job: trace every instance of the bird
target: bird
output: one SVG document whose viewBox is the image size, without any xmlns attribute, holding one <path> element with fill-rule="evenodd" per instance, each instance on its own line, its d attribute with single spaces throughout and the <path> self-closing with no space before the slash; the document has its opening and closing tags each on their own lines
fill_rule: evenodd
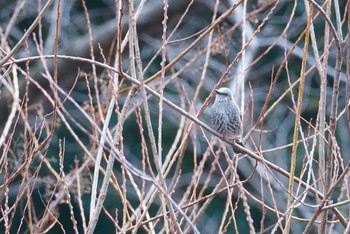
<svg viewBox="0 0 350 234">
<path fill-rule="evenodd" d="M 242 120 L 241 114 L 239 109 L 233 97 L 230 88 L 223 87 L 215 90 L 216 94 L 215 100 L 211 108 L 211 114 L 210 119 L 212 125 L 217 132 L 222 135 L 224 139 L 229 140 L 233 140 L 241 145 L 241 138 L 243 133 Z"/>
</svg>

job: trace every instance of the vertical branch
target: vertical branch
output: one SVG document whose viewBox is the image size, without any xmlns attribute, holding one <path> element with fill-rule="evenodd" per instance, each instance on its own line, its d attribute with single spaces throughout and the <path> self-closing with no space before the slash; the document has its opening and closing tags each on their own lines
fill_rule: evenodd
<svg viewBox="0 0 350 234">
<path fill-rule="evenodd" d="M 143 85 L 144 81 L 143 73 L 142 64 L 139 47 L 136 26 L 136 18 L 134 10 L 134 2 L 131 0 L 129 0 L 129 26 L 130 24 L 129 33 L 129 39 L 131 72 L 137 77 L 140 82 L 141 86 L 141 91 L 145 112 L 146 124 L 147 126 L 149 139 L 151 143 L 151 147 L 153 154 L 154 158 L 154 162 L 157 170 L 159 181 L 160 179 L 160 185 L 162 188 L 166 188 L 164 178 L 161 170 L 162 166 L 161 154 L 162 144 L 161 138 L 162 122 L 162 105 L 164 80 L 160 89 L 161 91 L 159 106 L 159 119 L 158 134 L 160 134 L 158 137 L 158 150 L 153 130 L 146 92 Z M 164 218 L 164 222 L 167 232 L 169 232 L 169 229 L 166 214 L 166 202 L 164 194 L 160 193 L 160 197 L 162 205 Z M 166 41 L 163 45 L 162 54 L 163 56 L 161 65 L 163 66 L 161 79 L 165 80 L 164 79 L 165 71 L 165 49 Z M 164 15 L 163 24 L 166 25 L 167 11 L 168 4 L 164 1 Z M 166 40 L 166 35 L 163 35 L 163 40 Z M 166 31 L 166 26 L 162 28 Z"/>
<path fill-rule="evenodd" d="M 105 173 L 96 205 L 91 202 L 89 203 L 93 205 L 93 208 L 90 207 L 90 217 L 87 234 L 92 234 L 95 228 L 106 196 L 110 178 L 111 178 L 114 161 L 115 160 L 112 153 L 108 155 L 108 160 Z M 97 180 L 100 168 L 104 145 L 108 137 L 108 128 L 116 101 L 116 96 L 114 95 L 109 105 L 107 113 L 106 118 L 101 135 L 100 143 L 95 165 L 94 172 L 94 176 L 93 187 L 95 184 L 95 188 L 94 195 L 91 199 L 96 199 L 97 187 L 98 180 Z M 119 142 L 122 138 L 122 134 L 123 126 L 126 116 L 127 111 L 131 102 L 131 101 L 135 94 L 135 90 L 133 88 L 128 94 L 120 114 L 113 141 L 112 143 L 119 146 Z M 99 164 L 96 163 L 99 158 Z M 126 213 L 126 210 L 122 211 Z"/>
<path fill-rule="evenodd" d="M 165 69 L 167 58 L 166 60 L 167 46 L 167 24 L 168 16 L 167 14 L 168 4 L 167 0 L 164 0 L 164 6 L 163 8 L 164 12 L 162 24 L 163 28 L 162 35 L 162 42 L 161 51 L 162 53 L 161 70 L 159 94 L 160 94 L 159 102 L 158 107 L 159 105 L 158 122 L 158 158 L 156 163 L 158 163 L 159 170 L 157 171 L 161 173 L 162 163 L 162 138 L 163 116 L 163 103 L 164 95 L 165 81 L 164 83 L 165 77 Z"/>
<path fill-rule="evenodd" d="M 85 0 L 81 0 L 85 15 L 87 26 L 89 39 L 90 55 L 92 61 L 95 61 L 95 58 L 93 44 L 93 38 L 91 26 L 89 13 L 86 5 L 86 1 Z M 98 86 L 98 83 L 96 71 L 96 65 L 93 63 L 91 64 L 92 68 L 92 74 L 94 81 L 94 87 L 95 95 L 97 106 L 97 110 L 99 114 L 99 120 L 103 119 L 103 115 L 101 106 L 100 97 Z M 96 119 L 95 112 L 93 111 L 92 116 L 92 117 L 95 121 L 97 124 Z M 94 128 L 95 134 L 97 137 L 97 130 L 98 129 Z M 94 109 L 92 106 L 92 110 L 94 110 Z"/>
<path fill-rule="evenodd" d="M 90 205 L 90 221 L 88 227 L 88 233 L 93 233 L 97 223 L 107 191 L 111 175 L 114 162 L 114 157 L 111 153 L 108 157 L 108 161 L 105 176 L 103 180 L 99 196 L 95 207 L 98 178 L 99 169 L 102 157 L 103 149 L 107 137 L 109 122 L 110 122 L 114 107 L 117 103 L 117 92 L 110 102 L 107 113 L 103 128 L 101 135 L 100 143 L 96 160 L 94 172 L 94 180 L 91 200 Z M 124 121 L 126 117 L 127 110 L 135 94 L 135 90 L 133 88 L 128 94 L 118 119 L 118 123 L 113 141 L 116 145 L 119 145 L 119 142 L 122 137 L 122 132 Z M 126 201 L 126 197 L 123 198 L 124 203 L 124 207 L 123 212 L 124 220 L 126 220 L 126 214 L 127 210 Z M 114 89 L 117 89 L 118 83 L 114 83 Z M 119 60 L 117 60 L 119 65 L 122 58 L 117 56 Z M 118 78 L 114 76 L 114 81 L 118 82 Z M 124 196 L 126 193 L 126 188 L 124 185 Z M 119 16 L 123 15 L 120 12 Z M 121 52 L 121 49 L 117 51 Z M 121 33 L 121 31 L 118 32 Z"/>
<path fill-rule="evenodd" d="M 319 169 L 320 169 L 319 173 L 320 175 L 324 174 L 325 170 L 325 143 L 324 139 L 325 133 L 325 118 L 326 98 L 327 76 L 327 67 L 329 51 L 329 32 L 330 28 L 328 24 L 325 24 L 325 31 L 324 48 L 324 52 L 323 56 L 324 56 L 322 69 L 323 71 L 320 75 L 321 82 L 320 89 L 319 112 L 318 110 L 319 117 L 318 115 L 319 121 L 319 131 L 321 135 L 320 134 L 319 141 Z M 320 191 L 324 193 L 324 185 L 325 181 L 324 180 L 324 176 L 322 176 L 320 182 Z M 331 2 L 328 2 L 326 10 L 327 15 L 329 15 L 331 10 Z"/>
<path fill-rule="evenodd" d="M 347 107 L 349 106 L 350 96 L 350 5 L 348 2 L 347 19 L 348 31 L 346 44 L 346 97 L 345 106 Z M 348 132 L 350 135 L 350 117 L 349 108 L 346 108 L 346 112 L 347 126 Z"/>
<path fill-rule="evenodd" d="M 6 122 L 3 130 L 0 137 L 0 147 L 1 149 L 3 145 L 5 145 L 6 138 L 10 130 L 16 114 L 17 106 L 19 103 L 19 89 L 18 82 L 17 67 L 14 63 L 11 68 L 13 77 L 13 85 L 14 85 L 13 89 L 8 86 L 11 90 L 10 90 L 13 95 L 13 99 L 9 116 Z M 0 165 L 1 165 L 4 159 L 4 157 L 3 155 L 0 159 Z"/>
<path fill-rule="evenodd" d="M 155 162 L 158 174 L 160 180 L 160 184 L 165 190 L 167 193 L 167 187 L 164 176 L 162 170 L 163 165 L 162 158 L 162 143 L 163 111 L 164 90 L 165 86 L 165 72 L 166 72 L 165 68 L 167 59 L 166 60 L 167 48 L 167 31 L 168 9 L 168 0 L 163 0 L 163 12 L 164 10 L 162 25 L 163 30 L 162 31 L 162 44 L 161 49 L 162 59 L 161 63 L 160 90 L 159 106 L 158 123 L 158 158 L 156 158 Z M 181 232 L 181 230 L 176 220 L 174 212 L 171 203 L 166 201 L 164 196 L 161 194 L 162 205 L 164 216 L 164 221 L 166 232 L 171 232 L 169 231 L 174 229 L 168 225 L 172 224 L 167 221 L 168 219 L 166 216 L 167 211 L 166 206 L 168 204 L 173 223 L 178 231 Z"/>
<path fill-rule="evenodd" d="M 338 46 L 337 54 L 336 67 L 335 65 L 336 73 L 334 79 L 333 88 L 330 119 L 329 126 L 329 132 L 330 132 L 328 140 L 327 159 L 327 175 L 330 171 L 331 167 L 331 163 L 329 163 L 332 155 L 333 150 L 334 138 L 336 127 L 337 114 L 338 104 L 339 86 L 340 78 L 340 73 L 343 56 L 341 48 L 339 47 Z M 334 33 L 336 33 L 338 40 L 338 45 L 340 46 L 342 42 L 342 35 L 341 30 L 338 26 L 338 31 Z M 329 177 L 327 179 L 327 183 L 331 182 Z M 335 10 L 339 12 L 339 8 Z M 330 177 L 331 173 L 329 173 L 328 177 L 329 175 Z M 325 185 L 328 186 L 330 185 Z"/>
<path fill-rule="evenodd" d="M 307 25 L 306 29 L 304 46 L 303 53 L 302 64 L 300 76 L 300 81 L 298 95 L 298 99 L 296 112 L 294 129 L 293 138 L 292 153 L 291 157 L 289 181 L 288 190 L 287 210 L 286 219 L 286 225 L 283 233 L 289 233 L 290 229 L 290 225 L 293 208 L 291 207 L 293 202 L 293 193 L 294 179 L 296 167 L 296 160 L 297 154 L 298 140 L 300 121 L 301 110 L 302 104 L 305 76 L 306 65 L 308 52 L 309 36 L 309 31 L 312 20 L 312 16 L 313 8 L 310 4 L 310 13 L 308 17 Z"/>
<path fill-rule="evenodd" d="M 240 95 L 241 95 L 240 99 L 241 99 L 240 109 L 242 112 L 245 108 L 244 109 L 245 91 L 245 79 L 246 59 L 246 50 L 244 49 L 243 48 L 245 46 L 246 42 L 246 38 L 248 27 L 249 29 L 248 24 L 246 20 L 247 6 L 247 0 L 244 0 L 243 3 L 242 20 L 243 18 L 242 26 L 242 52 L 240 66 L 239 68 L 240 70 L 237 77 L 237 81 L 240 88 L 236 90 L 240 90 Z"/>
<path fill-rule="evenodd" d="M 237 181 L 239 192 L 239 196 L 242 200 L 242 203 L 244 208 L 244 212 L 246 216 L 246 219 L 248 223 L 249 228 L 249 232 L 250 234 L 254 234 L 255 233 L 255 229 L 254 228 L 252 216 L 250 211 L 250 207 L 249 206 L 247 197 L 245 193 L 245 190 L 242 183 L 239 179 L 238 173 L 236 176 L 237 177 Z"/>
<path fill-rule="evenodd" d="M 94 171 L 90 198 L 90 211 L 89 222 L 92 222 L 93 218 L 93 214 L 95 209 L 96 204 L 97 192 L 99 173 L 102 158 L 103 150 L 105 145 L 109 122 L 111 118 L 113 112 L 114 104 L 114 100 L 111 100 L 108 107 L 102 131 L 100 137 L 101 135 L 99 142 L 99 146 L 97 150 L 95 163 L 94 167 Z"/>
<path fill-rule="evenodd" d="M 54 55 L 53 62 L 54 60 L 53 69 L 54 69 L 53 74 L 53 81 L 50 85 L 53 92 L 54 100 L 53 107 L 52 120 L 52 124 L 50 133 L 47 138 L 48 143 L 49 141 L 53 135 L 54 131 L 56 127 L 57 113 L 58 104 L 59 100 L 57 87 L 58 83 L 58 49 L 59 39 L 60 23 L 60 19 L 61 11 L 60 13 L 61 1 L 59 0 L 57 2 L 56 16 L 55 29 L 54 51 Z"/>
<path fill-rule="evenodd" d="M 336 39 L 337 47 L 337 56 L 335 68 L 335 74 L 334 78 L 332 98 L 331 105 L 331 111 L 329 121 L 329 130 L 328 141 L 327 154 L 325 162 L 326 169 L 325 174 L 325 191 L 328 195 L 330 189 L 332 185 L 332 172 L 334 156 L 335 139 L 335 133 L 337 122 L 338 100 L 339 92 L 340 72 L 342 63 L 343 55 L 342 50 L 340 46 L 342 43 L 342 37 L 341 26 L 340 28 L 341 23 L 339 13 L 339 5 L 335 3 L 336 18 L 337 26 L 337 30 L 333 29 L 334 35 Z M 326 220 L 322 220 L 321 228 L 325 231 Z M 323 216 L 327 216 L 326 210 Z M 332 24 L 329 25 L 332 26 Z"/>
<path fill-rule="evenodd" d="M 124 48 L 122 46 L 122 39 L 123 25 L 122 21 L 124 12 L 124 0 L 118 0 L 117 4 L 116 2 L 117 8 L 117 13 L 116 11 L 117 19 L 117 25 L 118 23 L 117 29 L 116 42 L 117 46 L 115 59 L 114 63 L 114 67 L 119 68 L 117 69 L 121 72 L 123 71 L 122 62 L 122 53 Z M 118 94 L 118 73 L 114 73 L 113 78 L 115 86 L 114 87 L 113 91 L 117 94 Z"/>
<path fill-rule="evenodd" d="M 59 142 L 59 156 L 58 154 L 59 160 L 59 168 L 60 172 L 59 177 L 59 182 L 63 188 L 63 189 L 65 196 L 66 201 L 69 209 L 70 215 L 70 219 L 71 219 L 74 232 L 77 234 L 79 233 L 78 231 L 77 222 L 74 215 L 73 204 L 72 206 L 71 197 L 68 189 L 67 182 L 67 178 L 64 171 L 64 166 L 65 148 L 66 148 L 65 141 L 60 139 Z"/>
<path fill-rule="evenodd" d="M 118 89 L 118 77 L 116 72 L 113 78 L 113 90 L 116 94 L 112 96 L 112 100 L 110 100 L 105 118 L 101 118 L 103 123 L 103 127 L 102 131 L 100 135 L 99 145 L 97 151 L 92 184 L 90 203 L 90 213 L 88 229 L 88 233 L 92 233 L 96 225 L 98 217 L 102 207 L 103 201 L 103 190 L 106 191 L 108 187 L 108 183 L 110 175 L 110 170 L 108 174 L 106 172 L 105 176 L 106 180 L 103 181 L 107 183 L 100 192 L 101 199 L 98 204 L 99 208 L 97 208 L 96 200 L 97 198 L 97 188 L 99 179 L 99 174 L 103 151 L 109 130 L 108 127 L 115 107 L 117 102 L 117 94 L 116 90 Z M 121 115 L 120 114 L 116 132 L 116 136 L 121 135 L 121 129 L 126 110 L 130 102 L 131 97 L 133 96 L 133 92 L 129 92 L 128 96 L 124 104 Z M 120 28 L 121 24 L 123 9 L 123 2 L 122 0 L 118 6 L 119 9 L 118 14 L 118 37 L 116 38 L 121 39 L 122 29 Z M 120 45 L 120 41 L 118 40 L 117 43 L 118 48 L 115 61 L 115 66 L 121 69 L 121 53 L 122 49 L 118 45 Z M 109 169 L 111 169 L 111 165 L 115 162 L 113 158 L 110 154 Z M 118 142 L 120 136 L 115 140 Z M 118 70 L 121 72 L 122 74 L 122 70 Z"/>
<path fill-rule="evenodd" d="M 82 224 L 82 228 L 84 233 L 88 232 L 87 231 L 86 222 L 85 212 L 82 199 L 82 193 L 81 182 L 82 184 L 80 177 L 81 177 L 81 173 L 79 173 L 79 160 L 75 159 L 74 161 L 75 167 L 74 173 L 77 180 L 76 182 L 77 186 L 77 201 L 80 213 Z"/>
<path fill-rule="evenodd" d="M 326 192 L 325 185 L 326 187 L 325 175 L 326 169 L 325 141 L 326 132 L 325 129 L 326 122 L 325 118 L 326 114 L 326 99 L 327 77 L 327 70 L 329 51 L 329 40 L 330 26 L 326 22 L 325 26 L 324 39 L 324 52 L 323 56 L 324 56 L 322 67 L 322 73 L 320 73 L 320 77 L 321 81 L 320 86 L 320 94 L 318 115 L 317 117 L 319 121 L 319 130 L 320 134 L 318 140 L 319 138 L 319 147 L 318 145 L 319 153 L 319 178 L 320 176 L 319 188 L 320 192 L 324 193 Z M 325 227 L 327 216 L 327 211 L 325 210 L 322 214 L 321 218 L 322 222 L 318 233 L 325 233 Z M 326 14 L 329 15 L 331 14 L 331 1 L 329 1 L 326 6 Z M 318 196 L 316 200 L 319 200 Z"/>
<path fill-rule="evenodd" d="M 259 43 L 257 33 L 260 32 L 260 28 L 265 24 L 270 14 L 275 10 L 273 9 L 277 6 L 278 0 L 272 8 L 270 12 L 262 22 L 255 31 L 249 20 L 247 4 L 248 0 L 244 0 L 242 5 L 239 6 L 240 9 L 233 14 L 237 22 L 241 22 L 240 26 L 241 30 L 241 41 L 240 59 L 237 66 L 237 75 L 230 86 L 233 91 L 233 94 L 242 112 L 245 110 L 245 85 L 246 77 L 248 69 L 252 62 L 255 54 L 257 52 Z"/>
</svg>

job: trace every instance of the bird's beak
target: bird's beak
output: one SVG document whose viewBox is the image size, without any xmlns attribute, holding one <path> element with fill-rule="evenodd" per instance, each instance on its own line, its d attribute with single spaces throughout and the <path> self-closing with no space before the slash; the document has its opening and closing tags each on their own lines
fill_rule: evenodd
<svg viewBox="0 0 350 234">
<path fill-rule="evenodd" d="M 215 89 L 215 92 L 218 93 L 219 93 L 218 89 Z"/>
</svg>

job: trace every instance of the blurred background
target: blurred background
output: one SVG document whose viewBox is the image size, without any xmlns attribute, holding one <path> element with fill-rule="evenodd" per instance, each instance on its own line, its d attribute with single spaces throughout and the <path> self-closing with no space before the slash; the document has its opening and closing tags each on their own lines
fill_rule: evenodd
<svg viewBox="0 0 350 234">
<path fill-rule="evenodd" d="M 286 223 L 288 199 L 288 177 L 245 154 L 234 154 L 231 148 L 185 115 L 193 116 L 210 126 L 209 118 L 214 89 L 223 86 L 231 88 L 242 112 L 244 127 L 244 144 L 251 151 L 289 173 L 292 155 L 295 148 L 296 166 L 295 176 L 323 194 L 335 185 L 329 199 L 335 203 L 350 200 L 349 173 L 336 185 L 336 179 L 345 172 L 350 160 L 349 153 L 349 3 L 345 1 L 276 1 L 272 0 L 244 1 L 223 1 L 181 0 L 165 2 L 153 0 L 139 1 L 77 1 L 54 1 L 12 57 L 1 65 L 0 88 L 0 129 L 1 134 L 0 189 L 1 212 L 0 231 L 10 233 L 84 233 L 90 231 L 112 233 L 196 233 L 280 233 L 289 229 Z M 1 0 L 0 5 L 0 60 L 13 49 L 36 19 L 47 2 L 43 1 Z M 295 183 L 293 210 L 289 233 L 303 232 L 322 199 Z M 343 233 L 346 227 L 333 211 L 321 213 L 317 223 L 312 225 L 311 232 Z M 96 226 L 91 228 L 91 201 L 95 190 L 99 196 L 111 157 L 115 157 L 103 205 Z M 137 87 L 131 95 L 130 88 L 134 83 L 128 77 L 146 82 L 149 87 L 183 110 L 182 114 L 147 91 L 144 97 Z M 158 165 L 160 160 L 166 186 L 162 185 L 168 196 L 155 188 L 154 184 L 161 184 Z M 349 201 L 336 208 L 349 222 Z M 129 17 L 136 19 L 136 29 L 132 24 Z M 95 161 L 99 155 L 103 158 L 100 164 Z M 58 55 L 57 64 L 53 56 L 56 50 Z M 330 29 L 326 19 L 333 24 Z M 301 125 L 296 127 L 296 117 Z M 93 171 L 99 170 L 99 178 Z M 304 38 L 307 32 L 309 41 Z"/>
</svg>

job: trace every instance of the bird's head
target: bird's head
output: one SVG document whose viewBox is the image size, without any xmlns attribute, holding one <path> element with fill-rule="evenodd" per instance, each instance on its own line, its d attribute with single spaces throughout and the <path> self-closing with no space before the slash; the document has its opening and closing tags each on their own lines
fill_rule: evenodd
<svg viewBox="0 0 350 234">
<path fill-rule="evenodd" d="M 223 87 L 215 90 L 216 94 L 216 100 L 232 100 L 232 93 L 230 89 L 225 87 Z"/>
</svg>

